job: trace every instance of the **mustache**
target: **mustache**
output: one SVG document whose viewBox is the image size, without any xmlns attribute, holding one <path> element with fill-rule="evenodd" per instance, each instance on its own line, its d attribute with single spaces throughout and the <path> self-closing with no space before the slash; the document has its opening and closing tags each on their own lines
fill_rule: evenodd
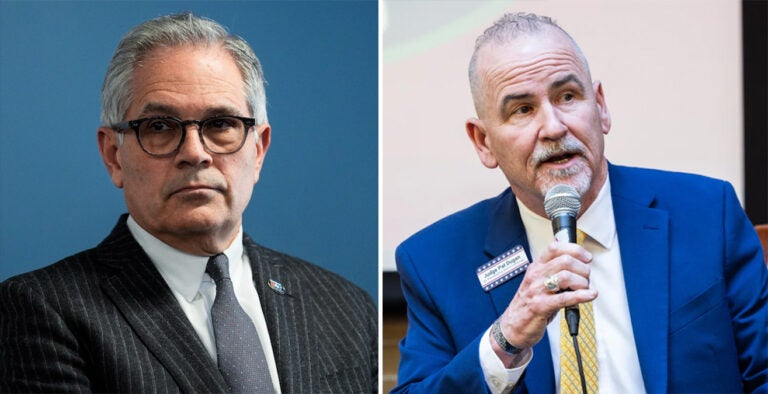
<svg viewBox="0 0 768 394">
<path fill-rule="evenodd" d="M 579 155 L 584 156 L 586 152 L 583 143 L 572 137 L 567 137 L 556 141 L 544 143 L 536 148 L 530 157 L 529 162 L 532 166 L 537 167 L 543 163 L 557 157 Z"/>
<path fill-rule="evenodd" d="M 168 197 L 183 189 L 194 187 L 203 187 L 217 190 L 223 192 L 227 190 L 226 182 L 219 176 L 212 173 L 198 172 L 185 174 L 181 177 L 173 180 L 165 184 L 162 189 L 162 195 Z"/>
</svg>

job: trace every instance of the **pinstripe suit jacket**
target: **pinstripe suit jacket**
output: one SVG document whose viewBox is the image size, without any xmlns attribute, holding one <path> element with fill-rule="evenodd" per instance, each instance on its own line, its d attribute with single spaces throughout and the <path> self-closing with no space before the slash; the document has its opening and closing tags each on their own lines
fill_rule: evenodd
<svg viewBox="0 0 768 394">
<path fill-rule="evenodd" d="M 83 391 L 114 392 L 225 392 L 226 384 L 170 290 L 146 254 L 128 231 L 125 214 L 108 237 L 95 248 L 74 255 L 46 268 L 12 278 L 0 284 L 0 392 L 60 392 Z M 377 391 L 377 330 L 375 306 L 367 293 L 337 275 L 303 261 L 258 245 L 246 235 L 244 245 L 253 267 L 254 281 L 266 319 L 279 373 L 283 393 L 345 393 Z M 278 294 L 267 286 L 269 278 L 284 284 L 286 294 Z"/>
</svg>

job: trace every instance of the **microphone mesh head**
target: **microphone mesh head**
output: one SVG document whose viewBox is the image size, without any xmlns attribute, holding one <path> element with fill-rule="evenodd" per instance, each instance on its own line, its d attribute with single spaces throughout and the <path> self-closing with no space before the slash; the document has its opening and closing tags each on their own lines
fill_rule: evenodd
<svg viewBox="0 0 768 394">
<path fill-rule="evenodd" d="M 559 184 L 548 190 L 545 196 L 544 203 L 544 208 L 547 215 L 551 220 L 555 217 L 561 214 L 567 214 L 576 218 L 581 208 L 580 196 L 577 191 L 570 185 Z"/>
</svg>

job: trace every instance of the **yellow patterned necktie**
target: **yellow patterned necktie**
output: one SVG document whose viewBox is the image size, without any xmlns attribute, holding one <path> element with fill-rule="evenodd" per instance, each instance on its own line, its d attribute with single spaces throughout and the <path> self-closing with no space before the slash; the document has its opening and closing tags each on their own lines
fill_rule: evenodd
<svg viewBox="0 0 768 394">
<path fill-rule="evenodd" d="M 595 331 L 593 307 L 591 302 L 579 304 L 580 318 L 578 336 L 578 341 L 587 388 L 589 394 L 596 394 L 598 390 L 598 367 L 596 353 L 597 348 Z M 572 338 L 569 332 L 563 310 L 561 314 L 560 335 L 560 394 L 582 394 L 582 387 Z M 582 245 L 586 234 L 578 229 L 577 236 L 577 242 Z"/>
</svg>

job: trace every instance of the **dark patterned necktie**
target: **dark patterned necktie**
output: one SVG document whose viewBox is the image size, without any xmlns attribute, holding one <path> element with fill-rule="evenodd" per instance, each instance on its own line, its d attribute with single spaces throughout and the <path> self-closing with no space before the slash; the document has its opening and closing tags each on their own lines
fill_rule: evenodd
<svg viewBox="0 0 768 394">
<path fill-rule="evenodd" d="M 224 254 L 217 254 L 209 259 L 205 272 L 216 282 L 216 296 L 211 309 L 211 313 L 217 351 L 218 367 L 231 389 L 232 393 L 260 393 L 275 392 L 270 376 L 266 358 L 253 322 L 237 301 L 229 273 L 228 260 Z"/>
</svg>

